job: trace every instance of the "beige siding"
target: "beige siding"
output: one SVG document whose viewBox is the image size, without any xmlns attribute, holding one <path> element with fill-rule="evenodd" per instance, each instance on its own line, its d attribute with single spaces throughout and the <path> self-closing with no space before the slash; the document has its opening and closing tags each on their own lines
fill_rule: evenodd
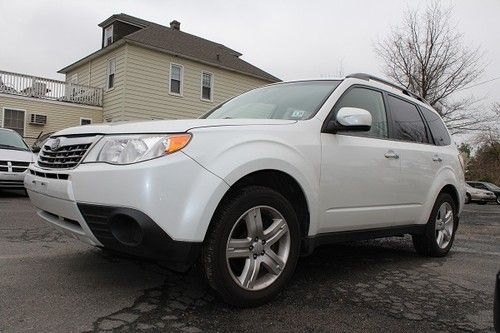
<svg viewBox="0 0 500 333">
<path fill-rule="evenodd" d="M 102 109 L 98 107 L 80 106 L 71 103 L 55 102 L 25 97 L 14 97 L 6 95 L 0 95 L 0 125 L 3 125 L 3 108 L 21 110 L 25 110 L 25 134 L 26 140 L 30 146 L 41 132 L 45 133 L 58 131 L 66 128 L 80 125 L 80 118 L 88 118 L 92 119 L 92 123 L 99 123 L 103 121 L 102 113 Z M 29 124 L 29 118 L 32 113 L 47 115 L 47 125 L 35 125 Z"/>
<path fill-rule="evenodd" d="M 139 119 L 162 119 L 195 118 L 222 102 L 241 93 L 262 85 L 269 84 L 266 81 L 229 71 L 151 50 L 127 44 L 126 51 L 126 72 L 124 114 L 126 120 Z M 169 77 L 170 63 L 175 63 L 184 66 L 183 96 L 181 97 L 169 94 Z M 213 102 L 201 101 L 201 79 L 202 71 L 207 71 L 213 73 Z"/>
<path fill-rule="evenodd" d="M 78 83 L 98 87 L 103 88 L 104 92 L 103 99 L 103 105 L 104 119 L 115 121 L 123 120 L 124 93 L 125 75 L 125 58 L 126 46 L 124 45 L 96 59 L 89 61 L 66 74 L 66 81 L 71 81 L 73 75 L 77 73 Z M 116 70 L 113 89 L 107 91 L 107 73 L 108 59 L 116 58 Z"/>
</svg>

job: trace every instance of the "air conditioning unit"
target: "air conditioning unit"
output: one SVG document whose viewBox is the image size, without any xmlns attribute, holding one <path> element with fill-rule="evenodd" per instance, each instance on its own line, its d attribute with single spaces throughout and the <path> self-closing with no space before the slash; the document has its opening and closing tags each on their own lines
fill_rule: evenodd
<svg viewBox="0 0 500 333">
<path fill-rule="evenodd" d="M 29 123 L 31 124 L 40 125 L 45 125 L 47 122 L 47 117 L 46 115 L 38 114 L 31 114 Z"/>
</svg>

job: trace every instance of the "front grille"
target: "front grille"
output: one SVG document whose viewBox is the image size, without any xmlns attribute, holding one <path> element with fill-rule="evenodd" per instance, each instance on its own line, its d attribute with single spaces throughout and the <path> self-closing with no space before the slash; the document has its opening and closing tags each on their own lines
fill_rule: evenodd
<svg viewBox="0 0 500 333">
<path fill-rule="evenodd" d="M 39 176 L 39 177 L 55 179 L 68 180 L 69 176 L 68 174 L 58 173 L 51 173 L 41 172 L 33 170 L 28 171 L 33 175 Z"/>
<path fill-rule="evenodd" d="M 30 163 L 28 162 L 24 162 L 12 161 L 12 170 L 13 172 L 17 172 L 21 173 L 26 171 Z"/>
<path fill-rule="evenodd" d="M 30 163 L 31 162 L 15 161 L 0 161 L 0 171 L 7 172 L 21 173 L 26 171 Z M 10 165 L 10 171 L 9 168 L 9 163 Z"/>
<path fill-rule="evenodd" d="M 39 154 L 38 161 L 38 166 L 50 169 L 70 169 L 75 167 L 79 164 L 93 142 L 94 137 L 64 138 L 58 138 L 49 140 L 42 148 Z M 57 139 L 59 144 L 54 146 L 53 143 Z"/>
</svg>

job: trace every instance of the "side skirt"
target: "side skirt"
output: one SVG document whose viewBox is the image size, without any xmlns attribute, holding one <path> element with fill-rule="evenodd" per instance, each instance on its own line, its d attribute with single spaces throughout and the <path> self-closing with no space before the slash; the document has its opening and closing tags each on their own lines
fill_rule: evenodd
<svg viewBox="0 0 500 333">
<path fill-rule="evenodd" d="M 308 255 L 312 253 L 316 247 L 329 244 L 336 243 L 356 241 L 380 238 L 398 236 L 402 236 L 406 234 L 410 234 L 415 235 L 424 233 L 426 225 L 407 225 L 405 226 L 390 227 L 367 229 L 351 231 L 346 231 L 327 233 L 320 234 L 313 236 L 309 236 L 303 239 L 303 254 Z"/>
</svg>

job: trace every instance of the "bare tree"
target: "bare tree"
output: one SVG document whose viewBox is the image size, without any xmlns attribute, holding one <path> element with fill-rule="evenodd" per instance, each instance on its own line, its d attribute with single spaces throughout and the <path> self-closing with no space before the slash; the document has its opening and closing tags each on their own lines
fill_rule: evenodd
<svg viewBox="0 0 500 333">
<path fill-rule="evenodd" d="M 453 94 L 466 88 L 481 76 L 485 68 L 482 62 L 482 53 L 478 47 L 470 47 L 464 42 L 462 34 L 458 32 L 451 19 L 452 15 L 452 8 L 443 9 L 439 2 L 435 1 L 422 10 L 408 10 L 400 26 L 392 30 L 391 34 L 385 39 L 376 43 L 375 48 L 376 53 L 384 62 L 383 69 L 386 75 L 411 91 L 418 94 L 428 101 L 441 115 L 452 133 L 460 133 L 470 130 L 479 129 L 483 123 L 490 120 L 491 115 L 478 107 L 476 101 L 472 97 L 456 99 L 451 98 Z"/>
</svg>

